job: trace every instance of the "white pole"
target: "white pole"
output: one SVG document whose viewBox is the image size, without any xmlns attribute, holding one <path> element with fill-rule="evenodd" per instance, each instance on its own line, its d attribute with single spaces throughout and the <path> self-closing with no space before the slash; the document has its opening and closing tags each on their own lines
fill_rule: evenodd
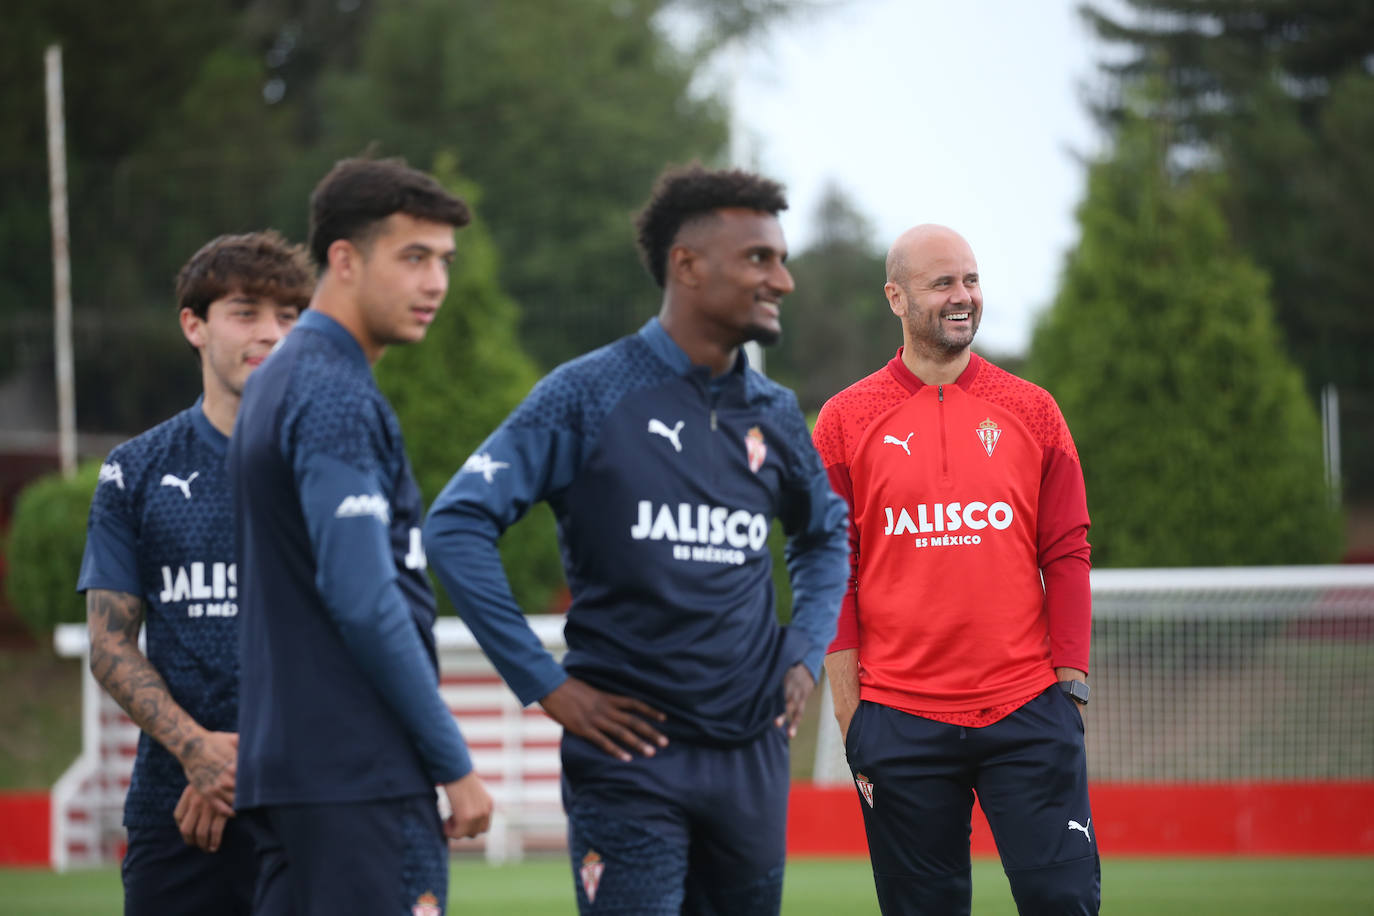
<svg viewBox="0 0 1374 916">
<path fill-rule="evenodd" d="M 58 447 L 61 472 L 68 478 L 74 476 L 76 468 L 75 406 L 72 349 L 69 228 L 68 224 L 65 131 L 63 111 L 62 54 L 60 45 L 51 45 L 44 51 L 48 150 L 50 173 L 50 208 L 53 250 L 54 290 L 54 337 L 58 418 Z"/>
<path fill-rule="evenodd" d="M 1323 387 L 1321 397 L 1322 405 L 1323 449 L 1327 483 L 1331 500 L 1338 507 L 1341 502 L 1341 467 L 1340 444 L 1339 401 L 1337 388 L 1334 383 L 1328 383 Z"/>
<path fill-rule="evenodd" d="M 745 354 L 751 368 L 762 374 L 766 375 L 766 368 L 764 352 L 761 346 L 756 341 L 747 341 L 744 345 Z"/>
</svg>

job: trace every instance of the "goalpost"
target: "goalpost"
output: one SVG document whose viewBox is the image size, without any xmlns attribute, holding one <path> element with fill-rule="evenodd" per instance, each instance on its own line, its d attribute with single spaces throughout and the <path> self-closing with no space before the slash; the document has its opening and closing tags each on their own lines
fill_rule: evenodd
<svg viewBox="0 0 1374 916">
<path fill-rule="evenodd" d="M 1086 734 L 1090 776 L 1094 782 L 1155 783 L 1374 781 L 1374 566 L 1093 570 L 1093 629 L 1090 681 L 1093 689 Z M 826 685 L 814 777 L 818 782 L 849 783 L 850 777 Z"/>
</svg>

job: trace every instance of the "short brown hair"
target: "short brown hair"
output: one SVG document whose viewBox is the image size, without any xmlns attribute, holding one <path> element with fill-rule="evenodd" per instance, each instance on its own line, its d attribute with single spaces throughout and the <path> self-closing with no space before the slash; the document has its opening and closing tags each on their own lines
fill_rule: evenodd
<svg viewBox="0 0 1374 916">
<path fill-rule="evenodd" d="M 312 193 L 310 203 L 309 252 L 319 269 L 327 268 L 329 245 L 343 238 L 363 247 L 370 242 L 382 221 L 393 214 L 402 213 L 418 219 L 459 227 L 465 226 L 472 220 L 466 202 L 447 191 L 432 176 L 410 167 L 401 158 L 379 159 L 352 158 L 339 161 L 320 181 Z"/>
<path fill-rule="evenodd" d="M 174 285 L 178 311 L 187 307 L 201 319 L 205 319 L 211 303 L 234 292 L 265 298 L 303 310 L 308 307 L 315 284 L 315 275 L 303 246 L 290 244 L 275 230 L 220 236 L 203 245 L 179 271 Z"/>
<path fill-rule="evenodd" d="M 650 198 L 636 220 L 637 242 L 642 261 L 660 288 L 665 284 L 667 255 L 683 225 L 722 209 L 733 208 L 749 209 L 774 215 L 788 207 L 782 186 L 776 182 L 743 170 L 707 170 L 697 162 L 685 167 L 667 170 L 657 180 Z"/>
</svg>

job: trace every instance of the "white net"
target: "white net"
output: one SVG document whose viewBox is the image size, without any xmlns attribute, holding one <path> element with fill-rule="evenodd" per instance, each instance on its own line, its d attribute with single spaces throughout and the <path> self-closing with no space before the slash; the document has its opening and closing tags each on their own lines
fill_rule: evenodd
<svg viewBox="0 0 1374 916">
<path fill-rule="evenodd" d="M 1089 765 L 1093 781 L 1151 782 L 1333 781 L 1374 779 L 1374 566 L 1196 569 L 1102 570 L 1093 571 L 1092 701 L 1086 712 Z M 848 782 L 849 776 L 826 691 L 815 773 L 818 782 Z"/>
<path fill-rule="evenodd" d="M 1374 778 L 1374 567 L 1105 571 L 1094 574 L 1093 702 L 1089 711 L 1088 753 L 1095 780 L 1160 782 L 1345 780 Z"/>
</svg>

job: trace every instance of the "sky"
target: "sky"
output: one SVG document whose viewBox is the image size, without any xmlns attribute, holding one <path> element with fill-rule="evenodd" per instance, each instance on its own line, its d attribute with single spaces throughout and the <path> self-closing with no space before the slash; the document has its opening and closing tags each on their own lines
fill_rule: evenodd
<svg viewBox="0 0 1374 916">
<path fill-rule="evenodd" d="M 928 222 L 947 224 L 967 237 L 978 261 L 986 300 L 977 349 L 996 354 L 1021 354 L 1027 349 L 1035 315 L 1053 301 L 1064 259 L 1079 235 L 1074 214 L 1086 186 L 1083 159 L 1101 152 L 1102 138 L 1083 104 L 1084 87 L 1095 83 L 1096 63 L 1106 52 L 1076 16 L 1077 0 L 855 0 L 834 10 L 773 26 L 764 39 L 729 55 L 721 62 L 722 81 L 732 101 L 737 139 L 733 159 L 786 184 L 791 205 L 781 219 L 792 252 L 806 248 L 822 192 L 837 184 L 874 226 L 874 250 L 883 251 L 908 226 Z M 882 277 L 875 277 L 875 295 L 881 295 Z"/>
</svg>

